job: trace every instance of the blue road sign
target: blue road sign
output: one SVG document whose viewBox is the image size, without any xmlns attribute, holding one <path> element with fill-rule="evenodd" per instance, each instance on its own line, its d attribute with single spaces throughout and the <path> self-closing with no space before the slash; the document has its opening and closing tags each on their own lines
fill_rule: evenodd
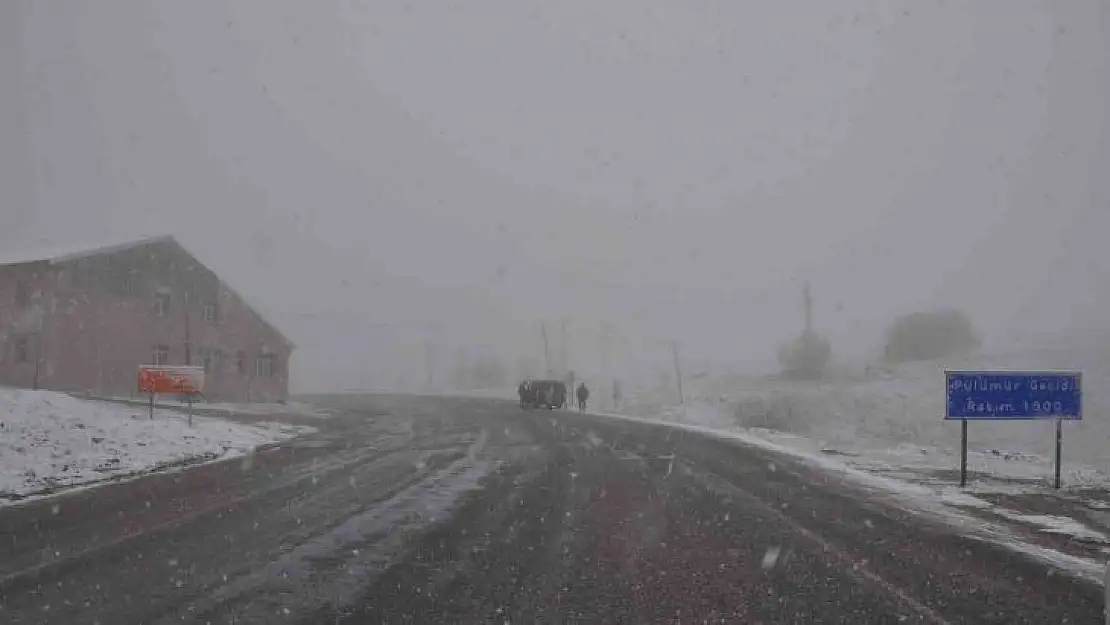
<svg viewBox="0 0 1110 625">
<path fill-rule="evenodd" d="M 950 420 L 1025 420 L 1048 419 L 1081 420 L 1082 416 L 1081 373 L 1068 371 L 946 371 L 947 405 L 945 419 Z"/>
</svg>

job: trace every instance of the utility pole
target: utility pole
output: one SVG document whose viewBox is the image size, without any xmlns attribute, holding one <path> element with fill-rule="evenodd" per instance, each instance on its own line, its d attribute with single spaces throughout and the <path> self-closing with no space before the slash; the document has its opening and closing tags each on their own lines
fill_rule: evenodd
<svg viewBox="0 0 1110 625">
<path fill-rule="evenodd" d="M 677 382 L 677 386 L 680 404 L 684 404 L 683 382 L 678 351 L 678 347 L 676 341 L 671 341 L 671 345 L 673 361 Z"/>
<path fill-rule="evenodd" d="M 607 376 L 611 376 L 612 326 L 607 322 L 603 322 L 601 328 L 599 339 L 602 362 L 603 373 Z"/>
<path fill-rule="evenodd" d="M 809 281 L 805 281 L 803 289 L 803 303 L 804 309 L 805 329 L 806 333 L 812 332 L 812 302 L 810 290 L 810 285 Z"/>
<path fill-rule="evenodd" d="M 428 391 L 434 389 L 434 376 L 433 353 L 433 347 L 430 341 L 425 341 L 425 361 L 427 384 Z"/>
<path fill-rule="evenodd" d="M 543 341 L 545 366 L 547 375 L 549 378 L 553 375 L 551 358 L 550 357 L 549 342 L 546 327 L 546 322 L 541 322 L 541 332 Z"/>
<path fill-rule="evenodd" d="M 567 327 L 567 322 L 564 317 L 561 321 L 560 354 L 560 365 L 563 372 L 564 373 L 569 370 L 568 361 L 568 355 L 567 342 L 568 338 Z"/>
</svg>

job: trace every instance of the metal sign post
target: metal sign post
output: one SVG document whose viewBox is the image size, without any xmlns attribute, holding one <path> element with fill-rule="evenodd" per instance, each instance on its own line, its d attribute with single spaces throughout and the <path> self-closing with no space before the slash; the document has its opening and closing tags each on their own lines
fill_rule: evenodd
<svg viewBox="0 0 1110 625">
<path fill-rule="evenodd" d="M 1074 371 L 945 371 L 947 396 L 945 420 L 961 420 L 961 487 L 966 486 L 967 465 L 967 433 L 968 421 L 1055 420 L 1054 487 L 1059 488 L 1061 484 L 1062 420 L 1082 420 L 1082 392 L 1081 373 Z"/>
<path fill-rule="evenodd" d="M 965 419 L 961 419 L 961 456 L 960 479 L 960 486 L 965 488 L 967 480 L 967 449 L 968 427 L 968 421 Z"/>
<path fill-rule="evenodd" d="M 1054 471 L 1054 488 L 1059 489 L 1061 485 L 1061 468 L 1062 446 L 1062 420 L 1058 418 L 1055 421 L 1055 440 Z"/>
<path fill-rule="evenodd" d="M 190 427 L 193 422 L 193 398 L 202 394 L 205 378 L 204 367 L 196 366 L 152 365 L 140 365 L 138 372 L 138 391 L 150 394 L 150 419 L 154 418 L 155 396 L 159 394 L 166 394 L 179 396 L 183 395 L 187 396 L 189 406 L 188 415 Z"/>
<path fill-rule="evenodd" d="M 1110 625 L 1110 562 L 1108 562 L 1105 569 L 1104 576 L 1104 612 L 1106 625 Z"/>
</svg>

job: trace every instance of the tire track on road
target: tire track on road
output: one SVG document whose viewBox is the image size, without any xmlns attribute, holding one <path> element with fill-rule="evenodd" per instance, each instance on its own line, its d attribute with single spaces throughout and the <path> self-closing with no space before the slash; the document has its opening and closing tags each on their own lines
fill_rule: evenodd
<svg viewBox="0 0 1110 625">
<path fill-rule="evenodd" d="M 406 536 L 428 524 L 443 521 L 461 496 L 478 487 L 479 480 L 490 472 L 493 465 L 479 457 L 490 436 L 484 428 L 477 439 L 448 466 L 418 479 L 368 508 L 360 505 L 346 513 L 342 522 L 312 536 L 278 558 L 216 589 L 201 600 L 191 602 L 187 609 L 190 617 L 252 622 L 275 622 L 294 619 L 325 604 L 337 610 L 345 607 L 386 568 L 397 553 L 403 551 Z M 167 615 L 163 622 L 177 622 L 181 615 Z"/>
</svg>

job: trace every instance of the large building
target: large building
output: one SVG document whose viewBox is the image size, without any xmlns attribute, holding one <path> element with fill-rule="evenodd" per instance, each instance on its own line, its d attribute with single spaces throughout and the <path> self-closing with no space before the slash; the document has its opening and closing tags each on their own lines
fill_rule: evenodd
<svg viewBox="0 0 1110 625">
<path fill-rule="evenodd" d="M 206 367 L 205 396 L 210 399 L 245 401 L 285 400 L 288 395 L 288 362 L 294 345 L 231 288 L 170 237 L 158 237 L 107 247 L 20 259 L 0 265 L 0 385 L 84 392 L 105 396 L 130 396 L 136 393 L 138 364 L 192 364 Z"/>
</svg>

